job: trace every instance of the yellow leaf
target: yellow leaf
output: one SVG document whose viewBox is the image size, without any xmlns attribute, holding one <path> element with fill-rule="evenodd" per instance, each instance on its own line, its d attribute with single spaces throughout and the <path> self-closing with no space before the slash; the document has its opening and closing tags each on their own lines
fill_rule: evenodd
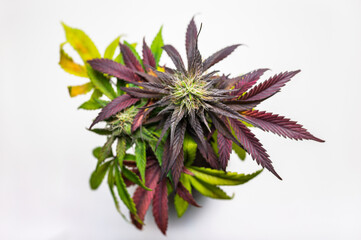
<svg viewBox="0 0 361 240">
<path fill-rule="evenodd" d="M 165 68 L 163 67 L 158 66 L 157 69 L 157 71 L 161 72 L 165 72 Z"/>
<path fill-rule="evenodd" d="M 63 23 L 62 24 L 66 35 L 66 39 L 70 44 L 78 53 L 84 62 L 85 64 L 87 60 L 88 60 L 101 57 L 99 52 L 96 47 L 92 41 L 83 31 L 78 29 L 72 28 Z"/>
<path fill-rule="evenodd" d="M 90 82 L 87 83 L 82 85 L 74 86 L 68 86 L 69 93 L 71 97 L 74 97 L 81 94 L 85 94 L 87 93 L 93 88 L 93 84 Z"/>
<path fill-rule="evenodd" d="M 85 67 L 74 62 L 72 58 L 63 50 L 63 45 L 66 43 L 64 43 L 60 45 L 60 59 L 59 64 L 63 69 L 64 70 L 69 73 L 80 77 L 88 77 L 87 73 L 86 72 Z"/>
</svg>

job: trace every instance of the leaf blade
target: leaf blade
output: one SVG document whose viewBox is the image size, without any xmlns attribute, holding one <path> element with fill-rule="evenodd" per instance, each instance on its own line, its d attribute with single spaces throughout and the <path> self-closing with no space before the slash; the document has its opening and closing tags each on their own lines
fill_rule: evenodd
<svg viewBox="0 0 361 240">
<path fill-rule="evenodd" d="M 117 97 L 117 95 L 114 90 L 109 80 L 101 73 L 94 70 L 89 66 L 87 64 L 87 73 L 90 79 L 94 86 L 98 89 L 105 95 L 110 99 L 112 100 Z"/>
<path fill-rule="evenodd" d="M 238 185 L 243 184 L 247 182 L 255 177 L 262 172 L 262 169 L 255 172 L 251 174 L 241 174 L 233 172 L 226 172 L 222 170 L 218 170 L 209 168 L 199 167 L 193 167 L 195 166 L 187 168 L 194 174 L 196 178 L 203 181 L 213 185 Z"/>
<path fill-rule="evenodd" d="M 87 60 L 89 60 L 95 58 L 99 58 L 100 54 L 95 45 L 92 41 L 82 30 L 70 27 L 64 23 L 62 23 L 65 33 L 67 42 L 69 42 L 72 47 L 76 50 L 84 62 L 85 64 Z"/>
<path fill-rule="evenodd" d="M 136 159 L 135 159 L 138 170 L 139 170 L 142 181 L 145 182 L 145 176 L 146 158 L 146 147 L 145 143 L 141 140 L 139 140 L 137 139 L 135 143 L 135 155 Z"/>
<path fill-rule="evenodd" d="M 113 59 L 114 55 L 115 52 L 117 47 L 118 47 L 121 36 L 119 36 L 116 38 L 109 44 L 104 53 L 104 58 L 109 59 Z"/>
<path fill-rule="evenodd" d="M 164 45 L 162 34 L 163 25 L 161 27 L 157 34 L 152 42 L 151 46 L 150 48 L 152 53 L 153 53 L 156 64 L 156 66 L 158 66 L 163 50 L 162 48 Z"/>
</svg>

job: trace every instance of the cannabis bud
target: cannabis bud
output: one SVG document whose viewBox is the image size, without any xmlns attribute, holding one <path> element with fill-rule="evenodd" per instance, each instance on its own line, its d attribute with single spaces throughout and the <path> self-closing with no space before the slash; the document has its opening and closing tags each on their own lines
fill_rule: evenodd
<svg viewBox="0 0 361 240">
<path fill-rule="evenodd" d="M 83 77 L 89 77 L 90 82 L 80 86 L 69 87 L 70 95 L 74 96 L 92 91 L 91 98 L 79 107 L 87 110 L 102 109 L 88 130 L 108 137 L 104 146 L 94 149 L 93 154 L 98 160 L 90 179 L 91 188 L 96 189 L 108 172 L 108 184 L 117 208 L 120 213 L 120 205 L 114 191 L 115 187 L 121 200 L 129 210 L 132 222 L 138 229 L 142 228 L 145 215 L 151 203 L 153 204 L 153 215 L 160 230 L 165 234 L 168 220 L 168 195 L 175 193 L 174 203 L 179 217 L 183 215 L 189 204 L 199 207 L 192 195 L 193 188 L 205 196 L 221 199 L 231 199 L 219 186 L 243 184 L 258 175 L 262 170 L 246 175 L 226 171 L 232 150 L 243 160 L 246 152 L 260 165 L 281 179 L 273 166 L 268 154 L 251 130 L 253 127 L 268 131 L 290 139 L 324 141 L 311 134 L 298 123 L 282 116 L 254 109 L 262 102 L 276 93 L 301 70 L 281 73 L 257 84 L 260 78 L 268 69 L 258 69 L 243 75 L 230 78 L 229 76 L 210 69 L 233 52 L 240 44 L 233 45 L 220 50 L 204 60 L 198 49 L 199 32 L 193 18 L 189 23 L 186 33 L 186 43 L 187 67 L 184 63 L 178 51 L 171 45 L 163 45 L 162 28 L 149 47 L 143 39 L 142 59 L 135 49 L 136 44 L 126 42 L 120 43 L 118 38 L 111 42 L 102 59 L 95 46 L 84 32 L 64 25 L 68 43 L 79 53 L 86 66 L 78 65 L 64 52 L 62 43 L 60 64 L 67 72 Z M 174 63 L 174 69 L 159 64 L 163 49 Z M 138 185 L 131 199 L 127 187 L 132 185 Z M 97 123 L 105 121 L 105 128 L 93 128 Z M 120 48 L 119 54 L 113 58 L 118 44 Z M 117 152 L 113 155 L 112 146 L 115 142 Z M 101 98 L 104 94 L 111 102 Z M 134 155 L 129 152 L 134 146 Z"/>
</svg>

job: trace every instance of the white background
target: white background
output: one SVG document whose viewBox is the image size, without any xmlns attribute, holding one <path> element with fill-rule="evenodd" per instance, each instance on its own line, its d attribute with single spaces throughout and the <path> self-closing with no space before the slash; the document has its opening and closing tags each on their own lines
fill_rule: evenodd
<svg viewBox="0 0 361 240">
<path fill-rule="evenodd" d="M 192 208 L 179 220 L 172 209 L 167 235 L 169 239 L 218 239 L 226 237 L 234 239 L 361 239 L 361 210 L 360 103 L 359 94 L 361 90 L 361 1 L 148 1 L 36 1 L 0 0 L 0 239 L 60 239 L 165 239 L 158 230 L 151 215 L 147 216 L 145 230 L 139 231 L 125 221 L 117 214 L 106 184 L 96 191 L 89 190 L 88 179 L 96 163 L 91 154 L 92 148 L 103 143 L 104 139 L 85 130 L 97 113 L 76 110 L 87 97 L 69 98 L 66 86 L 82 84 L 84 80 L 65 73 L 58 65 L 59 44 L 66 40 L 60 21 L 84 30 L 103 53 L 107 44 L 120 34 L 127 34 L 126 40 L 140 42 L 144 35 L 149 43 L 163 23 L 164 42 L 173 44 L 184 55 L 184 38 L 187 24 L 195 13 L 197 25 L 203 23 L 199 46 L 204 58 L 223 47 L 236 43 L 246 43 L 216 67 L 223 72 L 236 75 L 263 67 L 272 69 L 263 79 L 282 71 L 302 69 L 300 73 L 278 94 L 258 108 L 284 115 L 298 121 L 318 137 L 325 139 L 326 143 L 292 141 L 267 133 L 255 131 L 270 154 L 276 169 L 284 180 L 280 181 L 267 171 L 245 185 L 225 188 L 228 193 L 235 193 L 234 200 L 226 201 L 199 198 L 200 209 Z M 233 157 L 230 164 L 231 169 L 247 173 L 260 168 L 250 158 L 244 163 Z M 171 64 L 168 58 L 163 56 L 162 61 Z"/>
</svg>

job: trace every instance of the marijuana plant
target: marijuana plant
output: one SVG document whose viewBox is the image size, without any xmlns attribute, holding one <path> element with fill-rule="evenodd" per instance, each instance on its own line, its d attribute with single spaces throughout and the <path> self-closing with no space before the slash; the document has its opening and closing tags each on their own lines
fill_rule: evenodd
<svg viewBox="0 0 361 240">
<path fill-rule="evenodd" d="M 259 69 L 233 78 L 209 69 L 232 53 L 240 44 L 233 45 L 220 50 L 203 61 L 198 48 L 199 32 L 193 18 L 189 23 L 186 33 L 186 43 L 187 67 L 184 63 L 178 51 L 171 45 L 163 45 L 162 27 L 149 47 L 143 38 L 142 57 L 136 52 L 136 45 L 116 38 L 107 48 L 102 58 L 94 44 L 84 32 L 63 24 L 67 41 L 79 54 L 85 65 L 76 64 L 63 50 L 64 42 L 60 48 L 60 65 L 66 71 L 77 76 L 89 78 L 90 82 L 82 85 L 69 87 L 69 92 L 72 97 L 92 91 L 91 98 L 78 108 L 90 110 L 102 109 L 88 129 L 106 137 L 105 145 L 94 149 L 93 153 L 97 160 L 96 168 L 90 178 L 91 189 L 97 189 L 108 172 L 108 187 L 118 210 L 121 214 L 119 201 L 114 191 L 115 187 L 121 200 L 129 210 L 132 222 L 138 229 L 142 228 L 145 215 L 150 205 L 153 204 L 153 215 L 160 230 L 165 234 L 168 220 L 168 196 L 175 193 L 174 202 L 179 218 L 183 215 L 189 204 L 199 207 L 192 195 L 192 187 L 207 197 L 222 199 L 232 199 L 218 186 L 243 184 L 258 175 L 262 170 L 246 175 L 225 171 L 233 149 L 241 159 L 245 159 L 245 150 L 259 165 L 267 169 L 280 179 L 266 151 L 251 130 L 252 126 L 290 139 L 324 141 L 315 137 L 298 123 L 282 116 L 254 109 L 262 102 L 277 93 L 300 70 L 281 73 L 257 84 L 260 78 L 268 69 Z M 174 63 L 175 69 L 159 64 L 163 49 Z M 127 188 L 132 185 L 138 185 L 131 199 Z M 105 122 L 104 128 L 92 128 L 101 121 Z M 120 53 L 114 57 L 118 44 Z M 130 153 L 134 146 L 134 154 Z M 103 95 L 111 101 L 104 99 Z"/>
</svg>

